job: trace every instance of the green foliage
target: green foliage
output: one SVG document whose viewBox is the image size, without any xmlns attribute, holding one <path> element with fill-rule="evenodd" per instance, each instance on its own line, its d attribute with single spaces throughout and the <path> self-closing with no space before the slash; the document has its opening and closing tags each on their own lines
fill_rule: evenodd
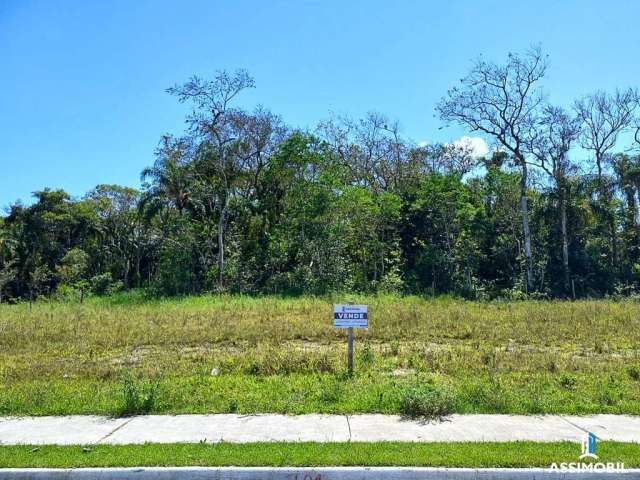
<svg viewBox="0 0 640 480">
<path fill-rule="evenodd" d="M 164 295 L 182 295 L 197 292 L 200 288 L 199 282 L 202 280 L 198 275 L 198 266 L 195 257 L 193 239 L 189 234 L 188 230 L 181 229 L 172 236 L 171 241 L 167 242 L 159 253 L 158 272 L 152 286 L 160 293 Z"/>
<path fill-rule="evenodd" d="M 108 272 L 101 274 L 95 276 L 90 279 L 89 284 L 92 292 L 98 295 L 111 295 L 123 289 L 123 285 L 121 281 L 113 281 L 112 274 Z"/>
<path fill-rule="evenodd" d="M 242 413 L 274 412 L 299 413 L 400 413 L 405 389 L 441 389 L 451 395 L 455 413 L 548 413 L 581 415 L 595 413 L 640 414 L 640 384 L 637 380 L 640 306 L 636 300 L 518 301 L 477 302 L 449 297 L 427 298 L 412 296 L 379 295 L 277 296 L 213 295 L 155 299 L 140 290 L 105 296 L 90 296 L 85 302 L 47 301 L 0 305 L 3 347 L 0 351 L 0 415 L 118 414 L 124 408 L 123 377 L 127 371 L 136 372 L 134 386 L 144 394 L 143 385 L 159 383 L 153 413 L 227 413 L 231 407 Z M 369 304 L 370 329 L 356 332 L 354 376 L 347 376 L 345 335 L 330 328 L 332 303 L 348 301 Z"/>
<path fill-rule="evenodd" d="M 359 353 L 359 361 L 366 366 L 373 364 L 375 358 L 375 354 L 370 342 L 367 341 L 364 345 L 362 349 Z"/>
<path fill-rule="evenodd" d="M 640 296 L 640 228 L 637 215 L 640 192 L 640 156 L 610 152 L 602 176 L 583 175 L 570 161 L 551 173 L 529 157 L 528 183 L 522 184 L 522 159 L 502 150 L 480 160 L 461 143 L 417 146 L 402 137 L 395 122 L 374 111 L 359 120 L 337 117 L 320 123 L 315 135 L 287 128 L 278 116 L 262 108 L 246 111 L 228 102 L 254 83 L 246 72 L 221 73 L 211 80 L 195 78 L 168 91 L 193 107 L 184 136 L 163 135 L 153 164 L 142 172 L 142 190 L 113 185 L 99 184 L 84 197 L 75 200 L 62 190 L 35 191 L 32 205 L 14 204 L 0 221 L 0 302 L 64 292 L 65 286 L 83 292 L 87 285 L 101 295 L 120 289 L 143 288 L 158 296 L 189 295 L 206 292 L 260 294 L 330 294 L 335 292 L 441 294 L 478 299 L 577 298 L 613 296 L 617 298 Z M 526 253 L 521 199 L 527 199 L 532 258 Z M 547 116 L 536 121 L 543 130 L 553 126 Z M 521 68 L 514 57 L 506 64 L 510 68 Z M 527 274 L 532 269 L 532 285 Z"/>
<path fill-rule="evenodd" d="M 400 411 L 402 414 L 412 418 L 421 418 L 427 420 L 438 420 L 452 413 L 454 409 L 454 400 L 450 392 L 446 389 L 429 382 L 421 382 L 407 387 L 402 394 L 400 402 Z"/>
<path fill-rule="evenodd" d="M 82 282 L 88 267 L 89 257 L 87 253 L 80 248 L 75 247 L 67 251 L 56 268 L 56 273 L 59 281 L 63 284 L 82 288 L 84 284 Z"/>
<path fill-rule="evenodd" d="M 151 412 L 156 405 L 159 387 L 159 380 L 154 381 L 149 379 L 136 377 L 131 371 L 125 371 L 122 382 L 122 403 L 118 413 L 123 416 L 147 414 Z"/>
</svg>

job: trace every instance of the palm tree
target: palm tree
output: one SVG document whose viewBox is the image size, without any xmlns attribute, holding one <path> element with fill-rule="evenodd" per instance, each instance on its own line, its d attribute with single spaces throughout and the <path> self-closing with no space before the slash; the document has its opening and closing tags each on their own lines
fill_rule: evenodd
<svg viewBox="0 0 640 480">
<path fill-rule="evenodd" d="M 156 153 L 158 158 L 152 167 L 145 168 L 141 174 L 141 178 L 147 187 L 141 199 L 141 208 L 151 217 L 164 208 L 170 207 L 175 208 L 181 216 L 189 202 L 189 189 L 192 179 L 192 170 L 190 162 L 190 145 L 187 139 L 175 139 L 168 135 L 162 137 L 161 144 Z"/>
</svg>

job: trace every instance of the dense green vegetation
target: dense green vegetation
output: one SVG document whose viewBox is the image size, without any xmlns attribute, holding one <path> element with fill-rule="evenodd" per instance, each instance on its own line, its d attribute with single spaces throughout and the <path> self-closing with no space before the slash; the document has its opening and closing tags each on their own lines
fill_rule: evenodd
<svg viewBox="0 0 640 480">
<path fill-rule="evenodd" d="M 242 110 L 234 103 L 244 90 L 255 86 L 247 72 L 221 73 L 210 81 L 194 78 L 168 91 L 192 108 L 183 136 L 163 135 L 156 152 L 156 162 L 142 173 L 142 190 L 101 184 L 82 198 L 72 198 L 62 190 L 35 191 L 33 205 L 13 204 L 0 222 L 0 302 L 52 294 L 83 297 L 87 293 L 104 294 L 140 286 L 155 294 L 168 295 L 219 292 L 313 294 L 342 291 L 430 294 L 451 293 L 469 298 L 576 297 L 635 294 L 640 286 L 640 228 L 638 210 L 640 158 L 632 149 L 640 144 L 640 129 L 633 135 L 639 96 L 635 89 L 607 93 L 599 92 L 579 99 L 567 110 L 547 104 L 540 86 L 546 72 L 546 57 L 536 48 L 498 65 L 480 60 L 436 108 L 442 119 L 481 134 L 496 145 L 493 155 L 476 156 L 470 143 L 417 145 L 401 136 L 396 122 L 374 112 L 359 121 L 335 116 L 310 133 L 291 128 L 266 109 Z"/>
<path fill-rule="evenodd" d="M 510 413 L 640 413 L 640 303 L 629 300 L 483 302 L 399 296 L 265 297 L 218 295 L 147 301 L 144 297 L 118 293 L 112 297 L 90 298 L 83 302 L 38 301 L 33 304 L 0 305 L 0 415 L 175 413 L 234 412 L 334 413 L 357 412 L 401 413 L 431 417 L 453 412 Z M 354 376 L 347 376 L 345 333 L 331 329 L 332 302 L 348 300 L 370 304 L 371 329 L 357 332 Z"/>
<path fill-rule="evenodd" d="M 369 443 L 304 443 L 259 443 L 237 444 L 228 443 L 208 444 L 170 444 L 71 446 L 27 446 L 0 446 L 0 467 L 46 467 L 187 466 L 384 466 L 481 467 L 549 467 L 552 463 L 575 462 L 579 452 L 579 445 L 571 442 L 544 443 L 526 442 L 491 443 L 409 443 L 391 442 Z M 597 447 L 601 462 L 623 462 L 626 468 L 640 467 L 640 446 L 632 443 L 600 442 Z"/>
</svg>

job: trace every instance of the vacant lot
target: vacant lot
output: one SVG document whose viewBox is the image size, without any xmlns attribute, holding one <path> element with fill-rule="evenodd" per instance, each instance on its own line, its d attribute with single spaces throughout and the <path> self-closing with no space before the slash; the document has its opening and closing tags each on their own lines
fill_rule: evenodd
<svg viewBox="0 0 640 480">
<path fill-rule="evenodd" d="M 438 408 L 460 412 L 543 413 L 640 413 L 640 304 L 630 301 L 479 303 L 447 299 L 427 300 L 415 297 L 255 298 L 232 296 L 213 296 L 151 302 L 130 295 L 107 299 L 92 299 L 84 304 L 58 302 L 0 306 L 0 414 L 20 414 L 212 412 L 394 412 Z M 356 374 L 349 378 L 345 372 L 346 334 L 331 329 L 332 303 L 349 300 L 369 303 L 371 329 L 356 332 Z"/>
</svg>

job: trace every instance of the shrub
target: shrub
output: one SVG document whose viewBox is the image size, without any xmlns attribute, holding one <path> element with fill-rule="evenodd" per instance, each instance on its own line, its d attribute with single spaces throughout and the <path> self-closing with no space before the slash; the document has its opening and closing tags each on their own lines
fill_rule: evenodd
<svg viewBox="0 0 640 480">
<path fill-rule="evenodd" d="M 97 275 L 91 278 L 90 283 L 91 291 L 97 295 L 106 295 L 108 296 L 118 292 L 124 289 L 124 285 L 122 281 L 113 281 L 112 274 L 109 272 Z"/>
<path fill-rule="evenodd" d="M 71 285 L 82 279 L 86 271 L 89 260 L 89 255 L 80 248 L 73 248 L 68 250 L 56 268 L 56 273 L 61 283 Z"/>
<path fill-rule="evenodd" d="M 113 280 L 110 272 L 97 275 L 91 278 L 90 282 L 92 291 L 98 295 L 103 295 L 107 293 L 111 284 Z"/>
<path fill-rule="evenodd" d="M 487 383 L 483 381 L 477 381 L 463 386 L 460 393 L 466 401 L 472 411 L 480 413 L 500 413 L 508 411 L 509 407 L 506 393 L 499 382 L 494 380 Z"/>
<path fill-rule="evenodd" d="M 570 389 L 574 388 L 577 383 L 577 378 L 573 375 L 567 374 L 563 374 L 560 378 L 559 382 L 561 386 L 565 388 Z"/>
<path fill-rule="evenodd" d="M 65 301 L 75 300 L 77 297 L 77 291 L 72 286 L 65 284 L 59 284 L 56 289 L 55 296 L 56 300 Z"/>
<path fill-rule="evenodd" d="M 436 420 L 446 416 L 453 412 L 454 403 L 453 398 L 449 391 L 443 388 L 430 383 L 425 383 L 408 386 L 402 395 L 400 405 L 400 410 L 403 415 L 413 418 L 422 418 L 426 420 Z"/>
<path fill-rule="evenodd" d="M 397 266 L 393 266 L 389 272 L 385 274 L 381 281 L 375 286 L 378 292 L 385 293 L 401 293 L 405 289 L 405 285 L 399 268 Z"/>
<path fill-rule="evenodd" d="M 342 387 L 341 383 L 337 381 L 334 381 L 327 384 L 321 384 L 320 388 L 319 397 L 320 401 L 325 404 L 334 403 L 338 401 L 341 397 L 342 393 Z"/>
<path fill-rule="evenodd" d="M 364 346 L 359 355 L 361 363 L 365 365 L 370 365 L 374 363 L 375 358 L 375 354 L 372 347 L 370 342 L 368 340 Z"/>
<path fill-rule="evenodd" d="M 126 372 L 123 378 L 123 403 L 119 411 L 120 416 L 126 416 L 144 414 L 148 413 L 153 410 L 156 404 L 159 382 L 141 378 L 137 378 L 130 372 Z"/>
</svg>

